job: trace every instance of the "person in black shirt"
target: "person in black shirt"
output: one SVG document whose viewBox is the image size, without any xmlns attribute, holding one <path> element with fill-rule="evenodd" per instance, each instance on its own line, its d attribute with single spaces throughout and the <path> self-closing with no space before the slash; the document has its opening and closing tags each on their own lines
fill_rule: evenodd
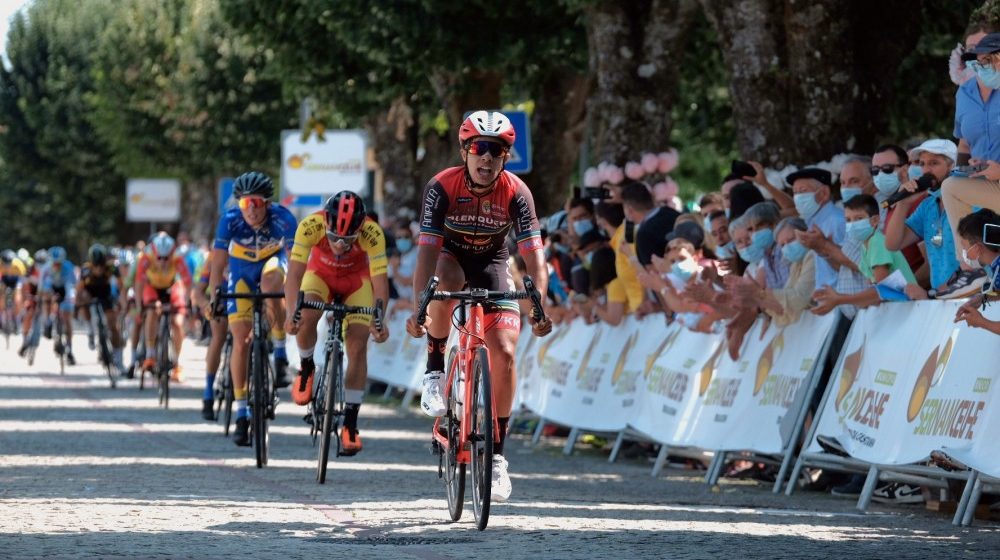
<svg viewBox="0 0 1000 560">
<path fill-rule="evenodd" d="M 673 231 L 674 223 L 680 214 L 672 208 L 663 206 L 654 206 L 652 195 L 649 189 L 643 182 L 632 182 L 624 186 L 622 193 L 623 208 L 626 219 L 634 224 L 636 228 L 634 236 L 636 257 L 641 265 L 647 268 L 651 266 L 651 259 L 653 255 L 662 257 L 667 246 L 666 236 Z"/>
</svg>

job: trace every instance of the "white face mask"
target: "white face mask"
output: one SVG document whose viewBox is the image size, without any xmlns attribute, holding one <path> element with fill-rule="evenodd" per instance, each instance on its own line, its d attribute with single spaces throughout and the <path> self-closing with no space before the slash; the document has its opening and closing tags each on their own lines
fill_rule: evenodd
<svg viewBox="0 0 1000 560">
<path fill-rule="evenodd" d="M 968 255 L 968 250 L 963 248 L 962 251 L 962 259 L 966 265 L 972 267 L 976 267 L 981 266 L 978 260 L 971 259 Z"/>
</svg>

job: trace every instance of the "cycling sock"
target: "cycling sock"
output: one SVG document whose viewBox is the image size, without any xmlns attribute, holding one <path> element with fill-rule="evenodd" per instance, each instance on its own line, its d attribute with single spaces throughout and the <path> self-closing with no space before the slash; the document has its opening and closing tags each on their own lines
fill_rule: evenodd
<svg viewBox="0 0 1000 560">
<path fill-rule="evenodd" d="M 503 455 L 505 439 L 507 434 L 507 430 L 510 417 L 498 417 L 498 425 L 499 437 L 498 441 L 494 442 L 493 451 L 494 455 Z"/>
<path fill-rule="evenodd" d="M 444 361 L 444 356 L 447 343 L 447 338 L 440 338 L 434 337 L 428 333 L 427 338 L 428 342 L 427 353 L 427 371 L 443 371 L 445 366 Z"/>
<path fill-rule="evenodd" d="M 357 434 L 357 424 L 359 412 L 361 404 L 359 403 L 346 403 L 345 409 L 344 426 L 354 433 Z"/>
<path fill-rule="evenodd" d="M 286 352 L 285 348 L 286 344 L 286 336 L 284 330 L 278 327 L 274 327 L 271 331 L 271 337 L 273 342 L 275 359 L 283 359 L 287 360 Z"/>
<path fill-rule="evenodd" d="M 345 402 L 348 404 L 359 404 L 362 402 L 364 394 L 364 390 L 359 390 L 345 389 L 344 393 L 345 395 Z"/>
<path fill-rule="evenodd" d="M 249 413 L 247 397 L 247 390 L 245 389 L 234 389 L 234 400 L 238 403 L 236 419 L 249 418 Z"/>
<path fill-rule="evenodd" d="M 215 373 L 208 373 L 206 376 L 206 383 L 203 395 L 203 400 L 210 400 L 214 399 L 214 383 L 216 375 Z"/>
<path fill-rule="evenodd" d="M 299 354 L 301 359 L 311 359 L 314 353 L 315 348 L 316 347 L 302 348 L 299 349 Z"/>
</svg>

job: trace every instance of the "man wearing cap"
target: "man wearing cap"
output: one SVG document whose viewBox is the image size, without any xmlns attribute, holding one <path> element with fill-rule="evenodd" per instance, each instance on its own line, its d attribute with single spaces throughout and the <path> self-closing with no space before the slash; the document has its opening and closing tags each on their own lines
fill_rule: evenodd
<svg viewBox="0 0 1000 560">
<path fill-rule="evenodd" d="M 810 228 L 810 232 L 797 232 L 797 236 L 802 243 L 817 253 L 818 257 L 815 270 L 815 289 L 836 285 L 839 266 L 848 266 L 856 269 L 857 265 L 848 259 L 839 251 L 832 251 L 831 243 L 824 243 L 825 239 L 838 247 L 844 243 L 846 224 L 843 211 L 833 203 L 831 194 L 832 176 L 830 172 L 819 168 L 804 168 L 789 175 L 785 180 L 792 186 L 796 210 Z"/>
<path fill-rule="evenodd" d="M 957 158 L 957 147 L 952 141 L 944 139 L 931 139 L 911 151 L 911 155 L 919 159 L 923 174 L 932 176 L 935 180 L 926 197 L 922 198 L 923 192 L 916 193 L 917 181 L 911 181 L 903 184 L 901 188 L 915 194 L 898 202 L 885 228 L 887 250 L 896 251 L 920 241 L 924 242 L 930 269 L 930 292 L 915 285 L 907 285 L 907 294 L 913 299 L 959 297 L 969 294 L 970 290 L 977 290 L 984 276 L 983 271 L 961 271 L 955 255 L 955 241 L 940 198 L 940 184 L 951 172 Z"/>
<path fill-rule="evenodd" d="M 963 148 L 967 145 L 971 153 L 958 155 L 956 163 L 961 164 L 967 159 L 974 165 L 985 164 L 986 168 L 967 177 L 955 176 L 947 178 L 941 188 L 941 199 L 954 239 L 958 239 L 957 230 L 959 220 L 972 212 L 973 207 L 987 208 L 1000 213 L 1000 141 L 995 140 L 1000 134 L 997 124 L 1000 119 L 1000 100 L 994 91 L 1000 88 L 1000 33 L 990 33 L 981 39 L 976 46 L 967 50 L 961 57 L 976 74 L 977 80 L 970 80 L 961 86 L 956 94 L 956 111 L 954 135 L 962 140 Z M 960 246 L 955 243 L 955 259 L 961 262 Z"/>
</svg>

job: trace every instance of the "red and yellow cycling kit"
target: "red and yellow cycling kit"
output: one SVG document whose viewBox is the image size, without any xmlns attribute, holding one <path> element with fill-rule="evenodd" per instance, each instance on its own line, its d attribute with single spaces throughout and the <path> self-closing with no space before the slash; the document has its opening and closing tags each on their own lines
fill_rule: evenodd
<svg viewBox="0 0 1000 560">
<path fill-rule="evenodd" d="M 26 278 L 28 270 L 24 262 L 15 257 L 9 265 L 0 263 L 0 279 L 4 285 L 13 290 L 18 286 L 22 278 Z"/>
<path fill-rule="evenodd" d="M 373 305 L 372 277 L 387 274 L 387 265 L 385 233 L 375 221 L 366 218 L 358 230 L 358 238 L 343 255 L 334 255 L 326 236 L 326 226 L 323 212 L 316 212 L 303 219 L 298 225 L 291 254 L 291 261 L 307 264 L 300 290 L 307 294 L 314 294 L 329 303 L 337 295 L 345 305 L 368 307 Z M 372 317 L 361 315 L 347 315 L 346 324 L 369 324 Z"/>
<path fill-rule="evenodd" d="M 142 288 L 141 294 L 143 306 L 150 306 L 157 302 L 168 303 L 172 306 L 175 313 L 185 313 L 185 286 L 190 286 L 192 281 L 191 275 L 183 259 L 178 255 L 172 255 L 166 262 L 152 259 L 144 253 L 139 258 L 136 270 L 136 285 Z M 178 275 L 183 282 L 176 282 Z"/>
</svg>

